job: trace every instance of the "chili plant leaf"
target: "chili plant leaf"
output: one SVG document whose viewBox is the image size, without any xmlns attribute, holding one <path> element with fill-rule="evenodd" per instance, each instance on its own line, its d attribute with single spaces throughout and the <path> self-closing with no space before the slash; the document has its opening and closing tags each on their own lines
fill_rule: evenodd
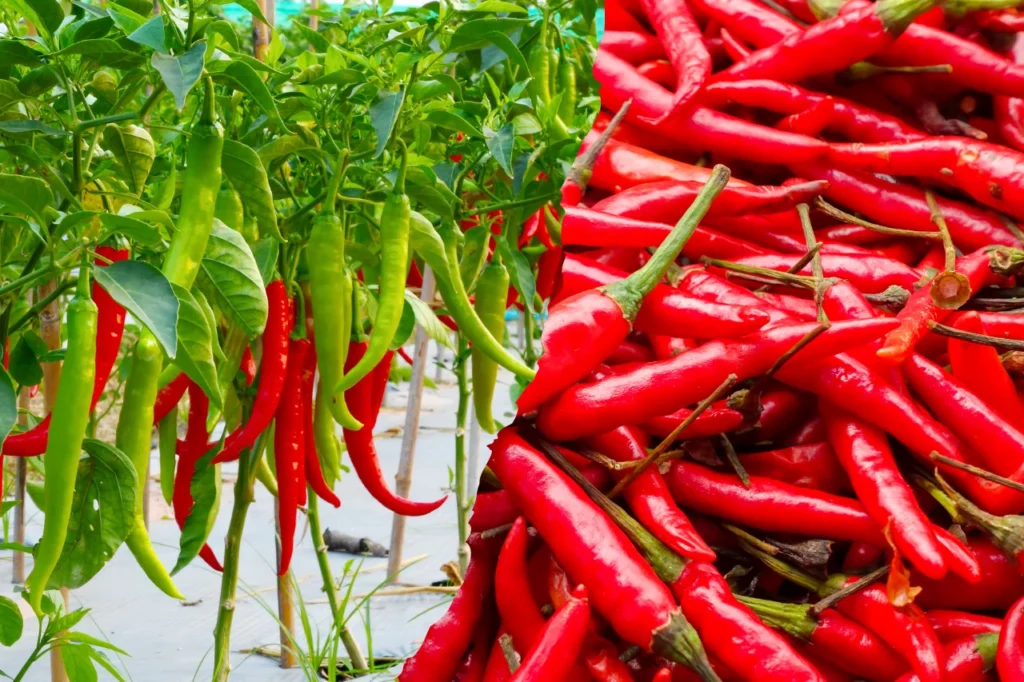
<svg viewBox="0 0 1024 682">
<path fill-rule="evenodd" d="M 0 595 L 0 645 L 8 647 L 13 646 L 20 638 L 23 632 L 24 620 L 17 603 L 5 596 Z"/>
<path fill-rule="evenodd" d="M 164 26 L 164 20 L 161 14 L 148 20 L 128 35 L 128 39 L 138 44 L 149 47 L 162 55 L 167 55 L 169 52 L 166 42 L 166 36 Z"/>
<path fill-rule="evenodd" d="M 159 246 L 166 232 L 143 221 L 143 218 L 159 222 L 163 225 L 173 225 L 168 216 L 159 211 L 137 211 L 129 215 L 119 215 L 107 213 L 98 213 L 99 222 L 105 229 L 101 236 L 101 242 L 113 234 L 120 234 L 141 245 L 152 247 Z"/>
<path fill-rule="evenodd" d="M 410 245 L 413 251 L 418 255 L 436 272 L 446 273 L 448 269 L 448 261 L 443 241 L 433 224 L 418 212 L 412 211 L 410 222 Z"/>
<path fill-rule="evenodd" d="M 427 303 L 411 292 L 406 289 L 405 296 L 405 304 L 411 311 L 417 324 L 422 327 L 429 338 L 442 345 L 454 350 L 455 346 L 448 329 L 440 320 Z"/>
<path fill-rule="evenodd" d="M 263 332 L 268 317 L 268 304 L 262 275 L 250 248 L 241 235 L 215 219 L 213 228 L 201 266 L 199 282 L 210 301 L 234 324 L 247 334 L 250 338 L 254 338 Z"/>
<path fill-rule="evenodd" d="M 240 61 L 233 61 L 224 69 L 223 74 L 229 77 L 237 89 L 249 95 L 260 107 L 280 132 L 286 131 L 287 127 L 279 112 L 275 101 L 268 87 L 252 67 L 247 63 Z"/>
<path fill-rule="evenodd" d="M 15 9 L 17 14 L 22 14 L 29 20 L 45 35 L 51 36 L 61 25 L 64 19 L 64 12 L 57 0 L 9 0 L 11 8 Z"/>
<path fill-rule="evenodd" d="M 13 428 L 17 421 L 18 408 L 17 405 L 17 397 L 14 382 L 10 375 L 6 369 L 0 368 L 0 443 L 1 445 Z"/>
<path fill-rule="evenodd" d="M 252 252 L 258 268 L 264 288 L 272 281 L 280 247 L 277 240 L 267 238 L 257 241 L 252 247 Z"/>
<path fill-rule="evenodd" d="M 241 195 L 243 203 L 250 214 L 254 216 L 262 236 L 271 236 L 280 241 L 284 241 L 278 229 L 276 210 L 266 168 L 259 155 L 255 150 L 239 142 L 226 140 L 224 144 L 221 164 L 223 173 L 234 188 Z"/>
<path fill-rule="evenodd" d="M 113 153 L 118 162 L 127 173 L 128 184 L 137 196 L 141 195 L 155 158 L 155 145 L 147 129 L 134 125 L 121 126 L 110 124 L 103 129 L 103 146 Z"/>
<path fill-rule="evenodd" d="M 498 251 L 510 273 L 512 284 L 519 293 L 528 314 L 534 314 L 534 301 L 536 293 L 536 282 L 529 261 L 521 251 L 511 248 L 506 240 L 498 238 Z"/>
<path fill-rule="evenodd" d="M 72 588 L 80 587 L 89 581 L 114 554 L 127 537 L 135 522 L 135 502 L 139 489 L 136 472 L 130 460 L 118 449 L 112 445 L 95 439 L 86 439 L 82 445 L 88 456 L 80 459 L 77 474 L 68 533 L 60 559 L 49 583 L 51 590 L 64 586 Z"/>
<path fill-rule="evenodd" d="M 291 134 L 276 138 L 259 148 L 256 152 L 266 173 L 270 171 L 278 159 L 282 159 L 301 151 L 312 149 L 319 149 L 314 141 L 296 134 Z"/>
<path fill-rule="evenodd" d="M 17 40 L 0 40 L 0 67 L 7 67 L 15 65 L 35 66 L 43 63 L 43 55 L 30 47 L 28 43 Z"/>
<path fill-rule="evenodd" d="M 9 369 L 11 378 L 22 386 L 36 386 L 43 380 L 43 373 L 39 358 L 40 353 L 46 352 L 47 347 L 40 337 L 32 331 L 23 334 L 11 351 L 9 361 Z"/>
<path fill-rule="evenodd" d="M 482 138 L 483 134 L 475 125 L 471 123 L 462 116 L 454 112 L 445 110 L 436 110 L 428 113 L 425 120 L 429 123 L 451 130 L 458 132 L 462 132 L 466 135 L 472 137 Z"/>
<path fill-rule="evenodd" d="M 67 644 L 61 646 L 59 650 L 69 682 L 94 682 L 98 681 L 98 675 L 90 655 L 88 646 L 80 644 Z"/>
<path fill-rule="evenodd" d="M 45 160 L 36 149 L 26 144 L 9 144 L 4 147 L 6 151 L 17 156 L 28 164 L 38 176 L 43 178 L 54 192 L 68 199 L 73 199 L 74 195 L 65 183 L 56 168 Z"/>
<path fill-rule="evenodd" d="M 193 295 L 182 287 L 172 284 L 173 291 L 179 302 L 177 321 L 177 344 L 175 356 L 175 364 L 200 386 L 215 406 L 220 409 L 223 403 L 214 358 L 212 336 L 215 332 L 210 327 L 207 317 Z"/>
<path fill-rule="evenodd" d="M 126 35 L 130 35 L 143 25 L 146 21 L 146 17 L 126 7 L 110 4 L 107 9 L 108 15 L 115 25 Z"/>
<path fill-rule="evenodd" d="M 259 20 L 265 24 L 269 24 L 258 4 L 253 0 L 215 0 L 216 4 L 222 5 L 234 2 L 251 14 L 254 18 Z"/>
<path fill-rule="evenodd" d="M 219 504 L 220 492 L 220 466 L 212 463 L 213 458 L 220 450 L 219 445 L 204 454 L 197 463 L 191 480 L 190 489 L 194 501 L 191 511 L 186 519 L 181 532 L 179 555 L 170 575 L 175 575 L 189 564 L 197 556 L 210 534 Z"/>
<path fill-rule="evenodd" d="M 378 158 L 387 146 L 390 140 L 401 111 L 404 100 L 404 87 L 397 92 L 389 93 L 375 103 L 369 110 L 371 121 L 377 137 L 377 144 L 373 158 Z"/>
<path fill-rule="evenodd" d="M 504 171 L 509 175 L 513 175 L 512 164 L 512 159 L 515 136 L 515 126 L 511 123 L 506 123 L 496 132 L 485 127 L 484 132 L 488 149 Z"/>
<path fill-rule="evenodd" d="M 173 94 L 179 111 L 184 108 L 186 98 L 189 92 L 201 76 L 205 61 L 206 41 L 199 41 L 185 53 L 175 56 L 164 55 L 154 51 L 151 61 L 152 65 L 160 74 L 169 91 Z"/>
<path fill-rule="evenodd" d="M 170 283 L 158 269 L 148 263 L 132 260 L 114 262 L 106 267 L 93 269 L 94 279 L 120 304 L 152 332 L 166 354 L 173 360 L 178 343 L 177 330 L 180 306 Z"/>
<path fill-rule="evenodd" d="M 44 217 L 44 211 L 54 202 L 54 196 L 46 182 L 38 178 L 11 174 L 0 174 L 0 203 L 5 205 L 14 212 L 21 213 L 34 218 L 38 224 L 43 225 L 47 223 Z"/>
</svg>

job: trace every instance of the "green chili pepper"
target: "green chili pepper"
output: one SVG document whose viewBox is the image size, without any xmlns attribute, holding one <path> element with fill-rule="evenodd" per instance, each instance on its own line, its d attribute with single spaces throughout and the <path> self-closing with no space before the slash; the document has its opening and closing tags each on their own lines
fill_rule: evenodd
<svg viewBox="0 0 1024 682">
<path fill-rule="evenodd" d="M 61 379 L 52 413 L 52 424 L 44 457 L 46 472 L 44 481 L 45 511 L 43 534 L 34 551 L 35 563 L 32 571 L 26 580 L 30 604 L 38 616 L 42 615 L 41 602 L 51 576 L 61 556 L 67 535 L 82 444 L 88 426 L 96 365 L 95 361 L 98 309 L 90 297 L 89 270 L 83 266 L 79 276 L 77 293 L 67 308 L 68 339 Z"/>
<path fill-rule="evenodd" d="M 138 341 L 132 360 L 132 368 L 124 388 L 124 397 L 116 431 L 116 446 L 131 460 L 136 472 L 140 494 L 136 495 L 136 521 L 126 540 L 126 544 L 149 579 L 164 593 L 176 599 L 184 599 L 153 549 L 144 521 L 144 497 L 141 492 L 148 470 L 153 420 L 153 407 L 156 396 L 156 378 L 161 374 L 162 356 L 158 343 L 150 336 L 144 334 Z"/>
<path fill-rule="evenodd" d="M 161 492 L 167 505 L 173 505 L 173 489 L 176 461 L 177 427 L 178 408 L 176 405 L 157 425 L 160 476 Z"/>
<path fill-rule="evenodd" d="M 550 103 L 551 99 L 550 81 L 551 75 L 548 47 L 548 31 L 546 17 L 541 23 L 539 32 L 535 43 L 529 51 L 527 62 L 530 72 L 531 80 L 529 84 L 529 90 L 534 100 L 536 105 L 542 104 L 546 105 Z"/>
<path fill-rule="evenodd" d="M 472 343 L 474 348 L 495 361 L 501 366 L 526 379 L 532 379 L 536 372 L 513 356 L 497 341 L 477 314 L 470 303 L 459 272 L 457 256 L 458 242 L 461 234 L 453 224 L 445 223 L 439 231 L 440 237 L 444 244 L 447 258 L 447 271 L 435 271 L 436 284 L 450 316 L 454 319 L 460 330 Z M 421 216 L 415 213 L 412 219 L 427 221 Z M 426 228 L 421 226 L 416 229 L 421 232 Z"/>
<path fill-rule="evenodd" d="M 405 303 L 405 284 L 409 265 L 410 215 L 411 211 L 409 199 L 404 190 L 407 161 L 407 152 L 403 144 L 402 160 L 393 193 L 385 201 L 380 221 L 381 241 L 380 270 L 377 309 L 366 352 L 356 365 L 342 377 L 335 391 L 340 392 L 352 387 L 373 370 L 380 362 L 388 351 L 398 328 Z"/>
<path fill-rule="evenodd" d="M 309 271 L 311 301 L 314 311 L 314 336 L 321 384 L 335 388 L 343 376 L 352 328 L 352 277 L 345 260 L 345 224 L 335 213 L 335 201 L 348 151 L 343 149 L 338 159 L 335 174 L 331 179 L 320 215 L 315 222 L 310 235 L 307 252 Z M 343 391 L 336 391 L 327 402 L 331 414 L 344 428 L 357 431 L 362 426 L 348 410 Z"/>
<path fill-rule="evenodd" d="M 563 122 L 571 124 L 575 116 L 577 103 L 576 98 L 577 93 L 576 74 L 575 67 L 564 52 L 558 67 L 558 91 L 562 96 L 559 108 L 559 116 Z"/>
<path fill-rule="evenodd" d="M 315 402 L 313 427 L 314 431 L 314 440 L 326 482 L 331 486 L 341 478 L 340 461 L 341 455 L 340 448 L 334 429 L 334 424 L 327 399 L 325 385 L 322 379 L 318 385 L 317 394 Z"/>
<path fill-rule="evenodd" d="M 480 276 L 476 290 L 474 308 L 480 319 L 495 340 L 500 341 L 503 337 L 505 326 L 504 314 L 505 314 L 510 278 L 508 271 L 499 258 L 495 257 Z M 472 369 L 473 397 L 476 417 L 482 428 L 490 434 L 496 431 L 491 409 L 498 371 L 498 363 L 479 350 L 474 343 L 472 354 Z"/>
</svg>

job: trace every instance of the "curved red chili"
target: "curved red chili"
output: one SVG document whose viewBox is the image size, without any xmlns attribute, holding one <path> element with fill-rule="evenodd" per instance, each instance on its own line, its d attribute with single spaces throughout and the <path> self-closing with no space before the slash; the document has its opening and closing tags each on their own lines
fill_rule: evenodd
<svg viewBox="0 0 1024 682">
<path fill-rule="evenodd" d="M 527 555 L 529 539 L 525 519 L 518 517 L 506 537 L 497 562 L 495 574 L 495 598 L 503 626 L 511 636 L 516 650 L 524 655 L 531 649 L 544 627 L 545 619 L 533 596 L 527 566 Z"/>
<path fill-rule="evenodd" d="M 572 670 L 581 651 L 588 632 L 590 617 L 589 603 L 584 589 L 580 588 L 567 603 L 562 606 L 544 625 L 534 644 L 524 658 L 520 667 L 512 676 L 512 682 L 563 682 Z"/>
<path fill-rule="evenodd" d="M 306 481 L 317 496 L 337 508 L 341 506 L 341 501 L 327 483 L 325 479 L 315 442 L 313 420 L 314 398 L 314 381 L 316 373 L 317 359 L 315 346 L 311 345 L 307 353 L 302 371 L 302 392 L 301 396 L 303 413 L 304 447 L 304 468 Z"/>
<path fill-rule="evenodd" d="M 1006 420 L 1009 424 L 1024 425 L 1024 404 L 1018 394 L 1014 383 L 1003 365 L 998 352 L 995 348 L 951 337 L 948 341 L 949 360 L 954 377 Z M 968 311 L 959 316 L 953 324 L 957 329 L 976 334 L 987 335 L 989 331 L 976 311 Z"/>
<path fill-rule="evenodd" d="M 305 452 L 307 441 L 305 429 L 305 413 L 303 395 L 303 374 L 310 345 L 308 338 L 290 340 L 288 356 L 288 369 L 275 414 L 274 445 L 275 476 L 278 482 L 278 493 L 277 498 L 280 551 L 278 569 L 279 577 L 287 574 L 294 547 L 294 538 L 298 509 L 306 500 Z"/>
<path fill-rule="evenodd" d="M 1003 625 L 1003 621 L 997 618 L 955 610 L 936 609 L 927 612 L 928 619 L 939 640 L 944 644 L 971 636 L 988 633 L 999 633 Z"/>
<path fill-rule="evenodd" d="M 194 502 L 190 488 L 197 462 L 207 450 L 209 433 L 206 424 L 209 408 L 209 399 L 198 385 L 190 381 L 188 385 L 189 399 L 189 409 L 185 441 L 180 452 L 174 479 L 172 502 L 175 519 L 180 529 L 184 529 L 184 524 L 192 509 Z M 198 554 L 214 571 L 222 572 L 223 568 L 208 544 L 204 544 Z"/>
<path fill-rule="evenodd" d="M 190 384 L 190 380 L 184 372 L 181 372 L 165 386 L 158 391 L 156 401 L 154 407 L 154 424 L 160 421 L 166 416 L 177 406 Z"/>
<path fill-rule="evenodd" d="M 832 448 L 828 443 L 820 442 L 811 444 L 799 445 L 772 450 L 740 455 L 740 460 L 744 468 L 749 474 L 760 477 L 773 479 L 799 487 L 806 488 L 829 494 L 837 494 L 850 485 L 849 481 Z"/>
<path fill-rule="evenodd" d="M 991 633 L 964 638 L 947 644 L 942 651 L 944 662 L 942 669 L 942 682 L 983 682 L 989 678 L 988 673 L 991 669 L 996 655 L 997 637 Z M 1007 676 L 1000 673 L 1000 681 L 1005 682 L 1018 682 L 1023 678 L 1018 667 L 1016 675 Z M 922 678 L 918 675 L 909 673 L 897 679 L 897 682 L 919 682 Z"/>
<path fill-rule="evenodd" d="M 711 73 L 712 61 L 699 27 L 686 4 L 670 0 L 641 0 L 650 24 L 655 30 L 675 71 L 676 80 L 671 107 L 663 113 L 662 121 L 674 115 L 685 115 L 696 103 L 698 94 Z"/>
<path fill-rule="evenodd" d="M 665 50 L 657 38 L 645 32 L 606 30 L 602 36 L 600 48 L 632 64 L 637 65 L 653 60 L 664 59 L 666 55 Z"/>
<path fill-rule="evenodd" d="M 743 414 L 728 407 L 723 403 L 716 403 L 703 412 L 682 432 L 678 434 L 679 440 L 688 440 L 716 435 L 733 431 L 740 427 L 744 420 Z M 684 407 L 671 414 L 654 417 L 643 423 L 642 428 L 645 432 L 664 439 L 674 432 L 676 428 L 692 414 L 692 410 Z"/>
<path fill-rule="evenodd" d="M 1004 682 L 1021 682 L 1024 678 L 1024 598 L 1021 598 L 1008 612 L 998 639 L 998 649 L 996 659 L 996 664 L 1000 679 Z"/>
</svg>

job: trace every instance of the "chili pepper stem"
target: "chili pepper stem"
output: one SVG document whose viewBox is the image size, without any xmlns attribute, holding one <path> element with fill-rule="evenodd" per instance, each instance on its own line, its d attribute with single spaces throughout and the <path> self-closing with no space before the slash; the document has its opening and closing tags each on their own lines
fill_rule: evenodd
<svg viewBox="0 0 1024 682">
<path fill-rule="evenodd" d="M 307 517 L 321 575 L 323 586 L 339 636 L 349 656 L 352 671 L 368 671 L 369 667 L 366 659 L 346 623 L 340 602 L 327 555 L 327 548 L 324 542 L 316 493 L 310 487 L 308 495 Z"/>
<path fill-rule="evenodd" d="M 1019 492 L 1024 492 L 1024 484 L 1011 480 L 975 466 L 946 457 L 936 452 L 932 452 L 930 458 L 937 463 L 967 472 L 981 478 L 1004 486 Z"/>
<path fill-rule="evenodd" d="M 881 0 L 875 7 L 875 13 L 885 27 L 887 31 L 899 34 L 920 15 L 938 4 L 937 0 Z"/>
<path fill-rule="evenodd" d="M 812 616 L 816 616 L 837 603 L 844 598 L 849 596 L 867 587 L 886 575 L 887 575 L 890 569 L 890 565 L 885 565 L 865 575 L 853 583 L 849 584 L 830 594 L 819 601 L 812 605 L 809 612 Z"/>
<path fill-rule="evenodd" d="M 628 99 L 622 105 L 595 142 L 587 148 L 585 152 L 576 158 L 567 174 L 566 181 L 574 183 L 579 189 L 580 194 L 585 192 L 591 176 L 594 165 L 598 157 L 628 112 L 633 99 Z"/>
<path fill-rule="evenodd" d="M 469 534 L 469 517 L 470 507 L 468 491 L 467 462 L 465 437 L 469 405 L 471 395 L 467 375 L 468 344 L 461 333 L 458 338 L 458 353 L 454 369 L 457 378 L 459 395 L 456 418 L 455 443 L 455 462 L 454 481 L 459 545 L 457 551 L 460 570 L 464 576 L 468 567 L 470 550 L 467 541 Z"/>
<path fill-rule="evenodd" d="M 992 539 L 995 544 L 1014 562 L 1018 563 L 1018 557 L 1024 549 L 1024 517 L 1017 515 L 996 516 L 983 510 L 952 488 L 943 478 L 940 474 L 936 473 L 936 478 L 944 493 L 953 501 L 958 512 L 971 524 L 985 531 Z"/>
<path fill-rule="evenodd" d="M 974 343 L 996 347 L 1014 351 L 1024 351 L 1024 341 L 984 335 L 958 329 L 939 323 L 933 321 L 929 321 L 928 326 L 931 331 L 941 335 Z"/>
</svg>

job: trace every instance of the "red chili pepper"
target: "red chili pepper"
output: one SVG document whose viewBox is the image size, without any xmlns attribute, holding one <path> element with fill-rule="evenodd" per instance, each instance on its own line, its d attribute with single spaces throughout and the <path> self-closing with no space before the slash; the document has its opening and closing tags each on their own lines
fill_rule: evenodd
<svg viewBox="0 0 1024 682">
<path fill-rule="evenodd" d="M 749 474 L 763 478 L 768 478 L 803 488 L 807 488 L 828 494 L 837 494 L 849 485 L 846 474 L 840 465 L 832 448 L 828 443 L 815 443 L 741 455 L 740 460 L 744 468 Z"/>
<path fill-rule="evenodd" d="M 676 504 L 660 472 L 653 467 L 649 467 L 625 488 L 624 493 L 627 503 L 640 522 L 656 537 L 682 556 L 699 561 L 714 561 L 716 555 L 701 538 L 685 515 Z M 646 460 L 647 454 L 642 433 L 636 429 L 622 427 L 588 439 L 587 444 L 617 462 L 636 462 Z M 622 470 L 616 477 L 617 481 L 623 479 L 627 472 Z"/>
<path fill-rule="evenodd" d="M 723 26 L 720 31 L 724 49 L 733 63 L 741 62 L 748 57 L 753 51 L 735 37 Z"/>
<path fill-rule="evenodd" d="M 671 109 L 664 113 L 663 120 L 675 114 L 687 114 L 696 102 L 698 93 L 711 74 L 712 61 L 699 27 L 686 4 L 670 0 L 641 0 L 650 24 L 655 30 L 675 71 L 676 79 Z"/>
<path fill-rule="evenodd" d="M 1022 598 L 1008 611 L 1004 625 L 998 639 L 998 649 L 996 659 L 996 664 L 1000 679 L 1004 682 L 1021 682 L 1024 678 L 1024 598 Z"/>
<path fill-rule="evenodd" d="M 119 352 L 126 316 L 126 310 L 113 299 L 107 291 L 94 280 L 91 284 L 92 299 L 98 309 L 95 366 L 96 372 L 90 406 L 90 411 L 94 409 L 102 396 Z M 0 445 L 0 454 L 13 456 L 38 456 L 44 454 L 48 440 L 51 416 L 47 415 L 42 421 L 28 431 L 9 435 Z M 129 255 L 128 250 L 119 250 L 102 245 L 95 250 L 100 257 L 95 260 L 97 267 L 107 267 L 107 261 L 115 262 L 126 260 Z"/>
<path fill-rule="evenodd" d="M 250 347 L 246 346 L 243 351 L 240 363 L 240 368 L 244 375 L 247 386 L 251 386 L 255 380 L 257 369 L 255 361 L 252 355 Z"/>
<path fill-rule="evenodd" d="M 778 384 L 773 384 L 757 394 L 757 417 L 755 422 L 742 433 L 745 438 L 754 442 L 775 442 L 798 426 L 806 415 L 815 411 L 815 402 L 814 397 Z"/>
<path fill-rule="evenodd" d="M 637 65 L 653 60 L 664 59 L 666 55 L 664 48 L 657 38 L 645 32 L 605 31 L 602 37 L 599 49 L 604 50 L 632 64 Z"/>
<path fill-rule="evenodd" d="M 824 403 L 820 406 L 825 417 L 831 443 L 853 485 L 855 493 L 879 529 L 889 527 L 896 548 L 923 573 L 934 579 L 941 579 L 948 572 L 943 552 L 927 518 L 918 505 L 913 492 L 898 469 L 884 433 L 880 430 L 861 421 L 848 413 Z"/>
<path fill-rule="evenodd" d="M 545 623 L 534 644 L 524 659 L 520 667 L 511 678 L 512 682 L 564 682 L 573 669 L 582 649 L 588 630 L 590 619 L 590 608 L 585 589 L 579 588 L 570 600 L 557 611 L 552 618 Z"/>
<path fill-rule="evenodd" d="M 693 0 L 694 7 L 702 13 L 711 17 L 743 41 L 762 49 L 778 42 L 788 35 L 797 33 L 801 30 L 798 24 L 765 6 L 750 0 Z"/>
<path fill-rule="evenodd" d="M 981 580 L 972 583 L 951 572 L 942 580 L 934 581 L 915 573 L 912 577 L 912 584 L 922 587 L 922 591 L 914 601 L 924 609 L 956 609 L 976 611 L 1004 611 L 1024 594 L 1024 578 L 1018 568 L 1016 562 L 1010 559 L 988 539 L 971 537 L 967 543 L 980 566 Z"/>
<path fill-rule="evenodd" d="M 475 633 L 471 647 L 462 660 L 451 682 L 484 682 L 490 655 L 491 643 L 494 636 L 495 627 L 493 609 L 488 609 Z"/>
<path fill-rule="evenodd" d="M 661 58 L 660 60 L 648 61 L 638 66 L 638 72 L 652 81 L 667 89 L 674 87 L 676 80 L 676 76 L 671 64 Z"/>
<path fill-rule="evenodd" d="M 154 407 L 154 424 L 160 421 L 166 416 L 177 406 L 190 384 L 190 378 L 183 372 L 179 374 L 164 387 L 158 391 L 156 401 Z"/>
<path fill-rule="evenodd" d="M 223 448 L 214 461 L 218 463 L 237 459 L 242 450 L 251 446 L 270 424 L 277 410 L 287 374 L 289 347 L 289 335 L 294 325 L 294 315 L 292 303 L 282 280 L 275 280 L 267 286 L 268 305 L 269 311 L 267 324 L 264 332 L 259 386 L 249 419 L 238 426 L 226 439 Z"/>
<path fill-rule="evenodd" d="M 696 340 L 655 334 L 648 334 L 648 341 L 654 353 L 655 358 L 659 360 L 669 359 L 698 345 Z"/>
<path fill-rule="evenodd" d="M 634 682 L 634 677 L 628 665 L 618 658 L 618 651 L 608 641 L 598 637 L 593 636 L 588 639 L 583 656 L 589 673 L 596 682 Z"/>
<path fill-rule="evenodd" d="M 699 152 L 712 151 L 731 158 L 764 163 L 798 163 L 815 160 L 825 155 L 828 145 L 814 138 L 780 131 L 736 118 L 699 105 L 685 118 L 653 126 L 650 121 L 657 120 L 671 108 L 672 97 L 670 93 L 639 74 L 633 66 L 611 54 L 599 52 L 594 63 L 594 76 L 601 85 L 600 93 L 603 105 L 610 110 L 618 111 L 626 100 L 633 99 L 626 119 L 641 127 L 666 136 L 693 151 Z"/>
<path fill-rule="evenodd" d="M 627 10 L 619 0 L 609 0 L 605 5 L 605 31 L 612 31 L 647 32 L 647 29 L 643 25 L 631 12 Z"/>
<path fill-rule="evenodd" d="M 682 440 L 696 439 L 733 431 L 739 427 L 744 421 L 742 413 L 729 408 L 723 402 L 710 407 L 699 415 L 678 437 Z M 689 417 L 693 410 L 682 408 L 671 414 L 652 418 L 645 422 L 642 426 L 643 430 L 658 437 L 664 438 L 669 436 L 684 421 Z"/>
<path fill-rule="evenodd" d="M 1001 629 L 1004 622 L 1000 619 L 962 611 L 937 609 L 927 612 L 927 616 L 939 640 L 944 644 L 968 637 L 988 633 L 998 633 Z"/>
<path fill-rule="evenodd" d="M 682 621 L 672 596 L 626 537 L 585 494 L 510 428 L 504 428 L 491 446 L 490 468 L 496 473 L 515 503 L 536 528 L 560 564 L 588 589 L 594 607 L 623 639 L 644 649 L 707 671 L 707 663 L 699 643 L 693 641 L 689 628 Z M 715 679 L 712 672 L 706 679 Z"/>
<path fill-rule="evenodd" d="M 818 325 L 810 323 L 764 330 L 737 340 L 714 340 L 670 360 L 653 362 L 639 367 L 626 369 L 593 383 L 570 387 L 540 410 L 537 423 L 547 437 L 557 441 L 571 440 L 601 432 L 614 425 L 639 425 L 654 417 L 669 413 L 702 400 L 734 373 L 740 381 L 763 374 L 787 351 Z M 893 324 L 889 321 L 879 319 L 836 323 L 801 350 L 787 363 L 799 366 L 876 338 Z"/>
<path fill-rule="evenodd" d="M 605 361 L 608 366 L 613 366 L 627 364 L 648 362 L 654 359 L 653 351 L 647 345 L 626 339 L 619 344 L 619 345 Z"/>
<path fill-rule="evenodd" d="M 1013 33 L 1024 31 L 1024 15 L 1018 7 L 998 10 L 985 10 L 972 13 L 971 19 L 981 27 L 995 31 L 1000 31 Z"/>
<path fill-rule="evenodd" d="M 835 277 L 847 280 L 857 288 L 866 293 L 881 293 L 891 286 L 896 286 L 912 292 L 916 283 L 920 279 L 920 274 L 912 268 L 901 263 L 885 258 L 866 254 L 850 255 L 839 253 L 827 253 L 823 251 L 820 258 L 825 277 Z M 783 272 L 789 271 L 801 257 L 787 254 L 751 256 L 735 259 L 738 264 L 766 268 Z M 809 265 L 800 270 L 801 274 L 811 274 L 811 269 Z"/>
<path fill-rule="evenodd" d="M 308 338 L 290 340 L 287 362 L 288 369 L 275 416 L 274 445 L 275 472 L 278 483 L 278 494 L 277 498 L 280 548 L 278 575 L 283 577 L 288 571 L 294 547 L 294 537 L 298 507 L 306 502 L 305 450 L 307 441 L 305 429 L 305 413 L 303 395 L 303 375 L 310 344 Z"/>
<path fill-rule="evenodd" d="M 518 517 L 505 539 L 497 564 L 495 575 L 495 598 L 503 626 L 511 636 L 516 650 L 523 654 L 531 649 L 544 627 L 545 619 L 538 605 L 534 600 L 527 567 L 528 536 L 526 522 L 522 517 Z"/>
<path fill-rule="evenodd" d="M 1019 397 L 1013 381 L 1002 364 L 998 351 L 992 347 L 950 337 L 948 343 L 949 357 L 954 377 L 1006 420 L 1010 425 L 1024 424 L 1024 404 Z M 989 333 L 977 311 L 968 311 L 959 316 L 954 326 L 959 330 L 985 335 Z"/>
<path fill-rule="evenodd" d="M 307 353 L 302 371 L 302 395 L 303 425 L 305 441 L 304 446 L 304 468 L 306 481 L 313 490 L 316 495 L 336 508 L 341 507 L 341 501 L 326 482 L 315 441 L 313 422 L 314 394 L 314 381 L 316 372 L 317 358 L 315 346 L 311 345 Z"/>
<path fill-rule="evenodd" d="M 358 431 L 343 429 L 343 437 L 354 468 L 362 484 L 373 497 L 390 511 L 407 516 L 421 516 L 432 512 L 443 504 L 447 496 L 432 502 L 414 502 L 397 496 L 389 489 L 382 472 L 373 439 L 373 429 L 376 423 L 386 389 L 391 365 L 392 354 L 389 350 L 377 367 L 346 392 L 346 398 L 353 415 L 364 427 Z M 366 343 L 353 341 L 350 346 L 346 364 L 346 372 L 362 358 L 366 350 Z"/>
<path fill-rule="evenodd" d="M 399 682 L 449 682 L 457 669 L 461 658 L 472 641 L 474 633 L 483 616 L 486 604 L 492 592 L 494 573 L 500 543 L 498 539 L 485 540 L 474 534 L 468 541 L 472 551 L 470 563 L 463 582 L 445 614 L 429 628 L 418 651 L 407 659 L 398 678 Z"/>
<path fill-rule="evenodd" d="M 732 338 L 746 335 L 762 327 L 769 319 L 765 313 L 754 308 L 711 304 L 701 301 L 667 285 L 658 284 L 644 300 L 635 322 L 635 330 L 678 337 L 717 338 Z M 552 301 L 554 306 L 570 297 L 585 291 L 608 285 L 625 277 L 627 273 L 600 264 L 582 257 L 570 254 L 565 259 L 562 275 L 562 287 Z"/>
<path fill-rule="evenodd" d="M 942 651 L 944 662 L 942 673 L 942 682 L 983 682 L 990 679 L 989 673 L 996 658 L 997 637 L 992 633 L 977 636 L 967 637 L 947 644 Z M 1015 675 L 1008 676 L 1001 674 L 999 679 L 1005 682 L 1018 682 L 1024 678 L 1020 673 L 1022 668 L 1018 668 Z M 909 673 L 897 679 L 897 682 L 919 682 L 919 675 Z"/>
<path fill-rule="evenodd" d="M 644 300 L 660 281 L 696 228 L 698 223 L 727 182 L 730 173 L 723 167 L 717 167 L 707 185 L 648 262 L 625 279 L 575 295 L 551 309 L 542 337 L 543 354 L 539 362 L 536 376 L 518 398 L 519 413 L 528 413 L 591 372 L 596 366 L 605 361 L 628 334 Z"/>
<path fill-rule="evenodd" d="M 206 424 L 209 407 L 209 399 L 198 385 L 190 381 L 188 385 L 189 399 L 189 410 L 186 436 L 183 447 L 180 452 L 175 474 L 172 500 L 175 520 L 182 531 L 194 503 L 190 487 L 198 460 L 206 453 L 209 435 Z M 208 544 L 204 544 L 198 555 L 214 570 L 223 573 L 223 568 Z"/>
</svg>

